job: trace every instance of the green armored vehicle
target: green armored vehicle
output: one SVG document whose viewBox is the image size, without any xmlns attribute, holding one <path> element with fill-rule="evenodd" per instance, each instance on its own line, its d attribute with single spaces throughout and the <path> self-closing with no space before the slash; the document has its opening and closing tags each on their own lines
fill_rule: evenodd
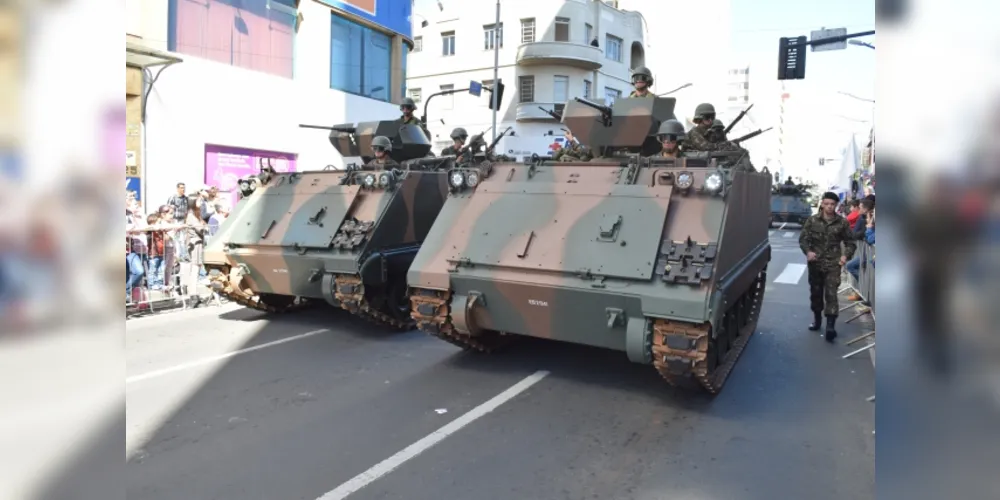
<svg viewBox="0 0 1000 500">
<path fill-rule="evenodd" d="M 771 174 L 754 170 L 743 151 L 690 154 L 675 159 L 657 155 L 662 147 L 655 135 L 661 123 L 674 117 L 674 98 L 618 99 L 611 108 L 578 99 L 567 103 L 561 120 L 596 157 L 588 161 L 555 162 L 536 159 L 521 163 L 487 163 L 450 172 L 450 195 L 408 272 L 413 317 L 422 331 L 467 349 L 489 353 L 517 336 L 533 336 L 623 351 L 632 362 L 652 365 L 671 385 L 695 382 L 711 393 L 719 391 L 755 328 L 760 312 L 771 251 L 768 233 Z"/>
<path fill-rule="evenodd" d="M 812 207 L 812 197 L 805 185 L 784 183 L 774 185 L 772 189 L 770 225 L 772 226 L 777 223 L 784 223 L 803 224 L 807 218 L 813 214 Z"/>
<path fill-rule="evenodd" d="M 432 146 L 419 125 L 405 125 L 397 120 L 330 127 L 330 142 L 343 157 L 362 157 L 365 165 L 344 171 L 328 170 L 277 174 L 264 168 L 259 176 L 241 180 L 242 198 L 206 248 L 206 266 L 215 272 L 215 288 L 241 304 L 269 311 L 287 310 L 301 299 L 322 300 L 377 322 L 404 328 L 412 327 L 405 279 L 406 271 L 448 196 L 447 172 L 455 157 L 426 157 Z M 391 160 L 375 160 L 386 153 Z"/>
</svg>

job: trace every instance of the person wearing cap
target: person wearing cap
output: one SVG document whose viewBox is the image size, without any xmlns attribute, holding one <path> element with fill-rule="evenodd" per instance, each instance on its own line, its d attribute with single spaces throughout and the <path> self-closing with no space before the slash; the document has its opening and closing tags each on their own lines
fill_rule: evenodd
<svg viewBox="0 0 1000 500">
<path fill-rule="evenodd" d="M 810 304 L 814 317 L 813 323 L 809 325 L 809 330 L 818 331 L 822 324 L 822 315 L 826 316 L 825 340 L 832 343 L 837 335 L 835 324 L 839 313 L 838 292 L 841 281 L 841 269 L 853 256 L 857 247 L 850 226 L 846 219 L 836 213 L 836 208 L 840 200 L 838 195 L 832 192 L 825 192 L 822 198 L 819 212 L 809 217 L 802 226 L 799 239 L 800 250 L 806 255 L 810 296 Z"/>
</svg>

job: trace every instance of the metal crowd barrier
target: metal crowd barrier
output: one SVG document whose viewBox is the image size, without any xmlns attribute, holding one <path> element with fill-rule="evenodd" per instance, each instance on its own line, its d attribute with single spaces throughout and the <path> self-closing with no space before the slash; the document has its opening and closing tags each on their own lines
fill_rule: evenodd
<svg viewBox="0 0 1000 500">
<path fill-rule="evenodd" d="M 199 274 L 202 264 L 202 252 L 200 248 L 188 250 L 187 226 L 160 229 L 154 226 L 131 230 L 126 235 L 126 312 L 144 309 L 154 313 L 156 307 L 180 304 L 185 308 L 190 307 L 193 295 L 199 296 Z M 132 282 L 133 286 L 129 288 L 129 278 L 138 270 L 142 276 Z M 153 247 L 155 241 L 161 239 L 163 243 L 163 252 Z"/>
<path fill-rule="evenodd" d="M 855 255 L 860 257 L 858 277 L 856 278 L 844 269 L 846 287 L 841 291 L 852 290 L 861 297 L 861 301 L 853 302 L 841 308 L 841 312 L 852 308 L 858 312 L 845 323 L 849 323 L 867 314 L 871 316 L 874 323 L 875 317 L 875 247 L 862 240 L 858 242 L 858 247 Z M 844 360 L 857 354 L 870 350 L 873 367 L 875 363 L 875 330 L 873 326 L 873 329 L 847 342 L 846 345 L 851 345 L 866 339 L 870 339 L 867 345 L 842 356 Z M 873 402 L 875 396 L 868 397 L 868 401 Z"/>
</svg>

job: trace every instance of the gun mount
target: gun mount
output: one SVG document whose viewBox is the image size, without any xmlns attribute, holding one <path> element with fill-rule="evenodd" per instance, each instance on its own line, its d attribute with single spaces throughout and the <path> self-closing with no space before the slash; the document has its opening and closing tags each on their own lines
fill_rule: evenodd
<svg viewBox="0 0 1000 500">
<path fill-rule="evenodd" d="M 330 130 L 329 140 L 334 149 L 338 151 L 343 157 L 361 157 L 366 164 L 375 156 L 371 146 L 372 139 L 377 136 L 384 136 L 390 139 L 393 146 L 389 156 L 396 161 L 401 163 L 407 160 L 424 157 L 430 153 L 432 145 L 424 130 L 418 125 L 403 124 L 401 120 L 388 120 L 336 125 L 330 127 L 299 124 L 303 128 L 312 128 Z"/>
<path fill-rule="evenodd" d="M 562 121 L 578 141 L 588 147 L 599 157 L 611 157 L 619 153 L 638 153 L 648 157 L 660 151 L 661 147 L 655 136 L 657 130 L 661 122 L 676 118 L 674 111 L 677 99 L 670 97 L 656 97 L 651 99 L 617 99 L 611 107 L 603 106 L 578 98 L 567 103 L 562 114 Z"/>
</svg>

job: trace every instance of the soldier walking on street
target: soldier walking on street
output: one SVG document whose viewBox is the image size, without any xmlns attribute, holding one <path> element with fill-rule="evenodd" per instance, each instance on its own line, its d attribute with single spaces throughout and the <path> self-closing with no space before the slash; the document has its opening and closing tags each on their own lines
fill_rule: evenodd
<svg viewBox="0 0 1000 500">
<path fill-rule="evenodd" d="M 669 158 L 678 158 L 683 155 L 678 145 L 686 138 L 685 130 L 683 124 L 676 120 L 670 119 L 663 122 L 660 126 L 657 133 L 658 140 L 661 142 L 662 148 L 661 156 Z"/>
<path fill-rule="evenodd" d="M 632 75 L 632 82 L 634 89 L 628 96 L 628 98 L 651 98 L 656 97 L 650 92 L 649 87 L 653 86 L 653 80 L 652 75 L 649 69 L 645 67 L 637 68 Z"/>
<path fill-rule="evenodd" d="M 825 192 L 822 199 L 820 212 L 809 217 L 803 225 L 800 233 L 799 244 L 802 251 L 807 256 L 808 278 L 810 290 L 810 305 L 815 318 L 808 330 L 817 331 L 821 328 L 821 315 L 825 314 L 827 320 L 825 338 L 830 343 L 836 338 L 835 322 L 839 313 L 838 292 L 841 281 L 841 269 L 853 255 L 856 249 L 856 244 L 852 237 L 849 225 L 845 218 L 834 212 L 840 199 L 834 192 Z"/>
</svg>

